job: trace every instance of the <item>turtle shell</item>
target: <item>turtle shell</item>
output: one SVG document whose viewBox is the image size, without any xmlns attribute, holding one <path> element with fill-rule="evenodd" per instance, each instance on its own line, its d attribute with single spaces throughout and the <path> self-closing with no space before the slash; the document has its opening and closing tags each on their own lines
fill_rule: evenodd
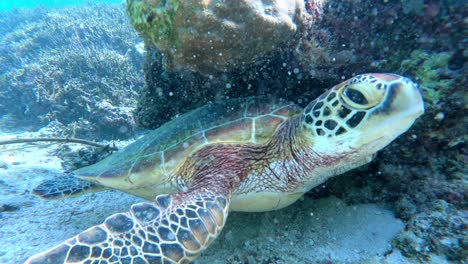
<svg viewBox="0 0 468 264">
<path fill-rule="evenodd" d="M 274 99 L 263 97 L 233 99 L 209 104 L 181 116 L 167 123 L 126 147 L 123 151 L 116 153 L 93 165 L 73 171 L 77 177 L 95 182 L 106 186 L 123 190 L 139 195 L 139 188 L 163 184 L 171 173 L 181 165 L 185 159 L 195 151 L 207 144 L 223 142 L 242 143 L 250 142 L 257 143 L 263 143 L 270 139 L 277 127 L 291 116 L 298 114 L 301 110 L 298 106 L 280 99 Z"/>
</svg>

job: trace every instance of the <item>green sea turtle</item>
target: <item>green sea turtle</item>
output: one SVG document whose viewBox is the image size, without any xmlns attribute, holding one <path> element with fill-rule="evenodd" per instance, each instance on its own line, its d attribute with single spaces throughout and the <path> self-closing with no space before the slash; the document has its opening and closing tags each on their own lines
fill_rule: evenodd
<svg viewBox="0 0 468 264">
<path fill-rule="evenodd" d="M 110 156 L 97 164 L 73 171 L 73 175 L 80 179 L 140 196 L 152 201 L 134 204 L 128 212 L 115 214 L 107 218 L 104 223 L 91 228 L 47 251 L 29 258 L 25 263 L 189 263 L 211 244 L 223 228 L 229 211 L 245 211 L 256 212 L 280 209 L 291 204 L 312 188 L 333 176 L 369 162 L 376 153 L 409 128 L 424 111 L 423 101 L 417 86 L 408 79 L 397 75 L 376 73 L 356 76 L 335 86 L 310 103 L 303 111 L 296 105 L 282 101 L 260 98 L 240 99 L 210 104 L 177 118 L 130 145 L 123 151 Z M 46 185 L 38 189 L 38 193 L 46 197 L 73 193 L 92 186 L 83 185 L 78 181 L 70 181 L 68 185 L 56 186 Z"/>
</svg>

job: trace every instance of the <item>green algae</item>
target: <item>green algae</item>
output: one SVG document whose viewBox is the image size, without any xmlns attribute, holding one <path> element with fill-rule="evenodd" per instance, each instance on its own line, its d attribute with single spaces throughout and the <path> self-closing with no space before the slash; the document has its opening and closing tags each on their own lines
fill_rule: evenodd
<svg viewBox="0 0 468 264">
<path fill-rule="evenodd" d="M 438 103 L 441 99 L 450 92 L 455 80 L 449 77 L 450 75 L 449 62 L 453 54 L 447 52 L 431 53 L 420 50 L 416 50 L 411 53 L 410 58 L 403 61 L 400 67 L 400 72 L 411 75 L 416 77 L 417 81 L 419 81 L 421 89 L 424 90 L 424 99 L 434 104 Z"/>
<path fill-rule="evenodd" d="M 145 1 L 137 0 L 127 0 L 127 12 L 130 18 L 131 23 L 135 29 L 143 34 L 151 40 L 153 44 L 157 44 L 162 40 L 168 40 L 172 43 L 177 43 L 177 36 L 174 29 L 174 18 L 181 2 L 177 0 L 160 1 L 162 2 L 156 6 L 152 6 Z"/>
</svg>

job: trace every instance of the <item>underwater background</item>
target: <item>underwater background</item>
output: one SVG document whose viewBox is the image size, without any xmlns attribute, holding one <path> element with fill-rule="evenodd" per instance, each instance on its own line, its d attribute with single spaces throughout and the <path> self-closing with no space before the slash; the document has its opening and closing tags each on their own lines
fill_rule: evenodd
<svg viewBox="0 0 468 264">
<path fill-rule="evenodd" d="M 168 15 L 161 20 L 157 34 L 169 37 L 157 43 L 145 23 L 159 23 L 151 16 L 140 19 L 121 1 L 0 1 L 0 246 L 0 263 L 22 263 L 28 258 L 102 221 L 109 215 L 126 210 L 142 199 L 112 190 L 59 200 L 46 201 L 32 195 L 32 189 L 44 180 L 59 180 L 66 172 L 94 163 L 110 154 L 105 149 L 76 144 L 29 143 L 3 145 L 1 141 L 23 138 L 81 138 L 121 149 L 149 131 L 182 114 L 210 102 L 232 98 L 261 95 L 281 97 L 303 106 L 332 86 L 357 74 L 369 72 L 392 72 L 406 76 L 417 82 L 424 96 L 426 112 L 410 130 L 380 152 L 371 163 L 332 179 L 310 191 L 298 202 L 282 210 L 263 213 L 231 213 L 223 231 L 214 244 L 197 259 L 196 263 L 466 263 L 468 259 L 467 222 L 467 152 L 466 83 L 468 20 L 468 2 L 453 0 L 377 0 L 284 1 L 304 13 L 300 20 L 294 11 L 290 18 L 274 25 L 267 23 L 258 28 L 246 22 L 253 30 L 244 38 L 222 40 L 217 58 L 209 58 L 200 52 L 197 60 L 171 49 L 174 25 L 183 24 L 173 12 L 176 1 L 164 1 L 162 12 Z M 203 39 L 194 38 L 186 47 L 204 47 Z M 233 13 L 223 13 L 232 19 L 238 11 L 227 4 Z M 197 1 L 187 1 L 188 5 L 196 6 Z M 185 26 L 202 30 L 194 24 Z M 249 49 L 260 55 L 251 56 Z"/>
<path fill-rule="evenodd" d="M 9 11 L 16 8 L 35 8 L 39 6 L 50 7 L 62 7 L 76 5 L 90 4 L 105 3 L 109 4 L 122 3 L 122 1 L 120 0 L 63 0 L 43 1 L 27 0 L 18 0 L 14 1 L 4 1 L 0 2 L 0 11 Z"/>
</svg>

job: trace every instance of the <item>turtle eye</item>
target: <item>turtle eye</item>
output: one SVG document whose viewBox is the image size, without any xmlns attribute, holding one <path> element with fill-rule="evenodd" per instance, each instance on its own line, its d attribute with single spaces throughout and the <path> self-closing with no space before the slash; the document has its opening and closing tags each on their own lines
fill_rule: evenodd
<svg viewBox="0 0 468 264">
<path fill-rule="evenodd" d="M 364 95 L 359 91 L 355 89 L 351 88 L 347 88 L 344 90 L 344 94 L 348 99 L 357 104 L 363 105 L 367 105 L 368 103 L 368 101 Z"/>
<path fill-rule="evenodd" d="M 375 88 L 374 86 L 366 83 L 355 83 L 353 84 L 344 86 L 341 91 L 341 97 L 346 104 L 351 107 L 355 109 L 369 109 L 375 106 L 381 102 L 383 98 L 383 93 Z"/>
</svg>

